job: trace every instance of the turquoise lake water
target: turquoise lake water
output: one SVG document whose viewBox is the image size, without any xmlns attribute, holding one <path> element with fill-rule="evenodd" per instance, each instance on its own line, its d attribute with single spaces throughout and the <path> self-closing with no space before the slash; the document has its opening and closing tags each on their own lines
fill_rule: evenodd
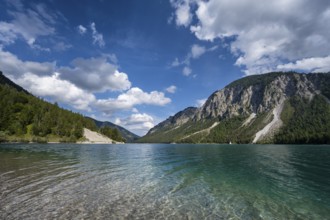
<svg viewBox="0 0 330 220">
<path fill-rule="evenodd" d="M 188 145 L 143 144 L 109 145 L 43 144 L 18 144 L 16 145 L 0 145 L 0 219 L 161 219 L 330 219 L 330 146 L 298 145 Z"/>
</svg>

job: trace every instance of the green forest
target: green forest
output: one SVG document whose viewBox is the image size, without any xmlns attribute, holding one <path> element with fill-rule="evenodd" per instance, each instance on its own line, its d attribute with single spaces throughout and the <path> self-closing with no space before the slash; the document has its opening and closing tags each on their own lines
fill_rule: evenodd
<svg viewBox="0 0 330 220">
<path fill-rule="evenodd" d="M 311 101 L 297 97 L 292 98 L 286 102 L 283 110 L 281 116 L 282 121 L 284 122 L 284 126 L 280 131 L 275 137 L 275 143 L 300 144 L 330 144 L 330 106 L 325 99 L 325 98 L 320 95 L 316 95 Z"/>
<path fill-rule="evenodd" d="M 124 141 L 124 140 L 118 130 L 114 128 L 106 127 L 98 128 L 93 120 L 85 117 L 83 115 L 60 108 L 57 104 L 58 103 L 52 104 L 35 97 L 6 78 L 1 73 L 0 82 L 0 142 L 74 142 L 83 140 L 83 128 L 87 128 L 94 131 L 98 131 L 116 141 Z"/>
</svg>

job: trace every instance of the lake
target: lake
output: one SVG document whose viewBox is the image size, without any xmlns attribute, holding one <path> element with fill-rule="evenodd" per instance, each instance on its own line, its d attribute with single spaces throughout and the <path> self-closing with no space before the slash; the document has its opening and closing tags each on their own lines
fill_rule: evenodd
<svg viewBox="0 0 330 220">
<path fill-rule="evenodd" d="M 120 218 L 135 219 L 289 219 L 330 219 L 330 146 L 304 145 L 210 145 L 136 144 L 114 145 L 43 144 L 1 144 L 0 149 L 0 219 L 116 219 Z"/>
</svg>

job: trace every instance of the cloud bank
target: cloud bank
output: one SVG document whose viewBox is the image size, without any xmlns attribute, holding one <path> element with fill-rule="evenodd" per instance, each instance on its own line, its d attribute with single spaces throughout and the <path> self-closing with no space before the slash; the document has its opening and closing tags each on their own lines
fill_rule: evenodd
<svg viewBox="0 0 330 220">
<path fill-rule="evenodd" d="M 77 87 L 73 84 L 67 81 L 59 78 L 59 73 L 55 73 L 50 76 L 39 76 L 32 73 L 25 73 L 15 81 L 20 85 L 32 92 L 34 95 L 52 98 L 59 102 L 69 104 L 75 108 L 79 110 L 84 110 L 91 111 L 91 104 L 96 100 L 94 95 L 83 90 Z"/>
<path fill-rule="evenodd" d="M 153 91 L 149 93 L 144 92 L 144 91 L 137 87 L 133 87 L 124 93 L 120 94 L 117 98 L 101 99 L 97 100 L 96 105 L 96 106 L 104 112 L 110 114 L 116 111 L 121 110 L 126 110 L 133 109 L 134 106 L 139 105 L 145 104 L 150 105 L 163 106 L 171 102 L 171 99 L 166 97 L 164 93 L 163 92 Z"/>
<path fill-rule="evenodd" d="M 88 59 L 78 58 L 71 62 L 72 67 L 58 67 L 55 62 L 53 63 L 46 62 L 42 63 L 30 61 L 23 61 L 11 53 L 0 48 L 0 65 L 3 72 L 15 82 L 22 86 L 33 94 L 42 97 L 50 97 L 52 100 L 64 103 L 76 109 L 88 111 L 95 110 L 103 112 L 108 115 L 124 110 L 133 110 L 136 105 L 150 105 L 163 106 L 171 102 L 171 99 L 166 97 L 163 92 L 155 91 L 148 93 L 137 87 L 132 87 L 127 74 L 119 71 L 117 66 L 110 61 L 116 61 L 115 56 L 108 55 L 104 55 L 100 57 L 92 57 Z M 104 92 L 107 91 L 118 91 L 122 93 L 115 98 L 101 99 L 97 99 L 94 94 L 96 92 Z"/>
<path fill-rule="evenodd" d="M 131 87 L 131 83 L 128 78 L 127 74 L 119 71 L 117 66 L 111 62 L 111 56 L 104 56 L 98 57 L 94 57 L 87 59 L 81 58 L 77 58 L 72 61 L 71 64 L 72 67 L 62 67 L 57 70 L 60 72 L 63 79 L 70 81 L 81 88 L 87 90 L 91 92 L 104 92 L 109 90 L 112 91 L 121 91 L 129 89 Z"/>
<path fill-rule="evenodd" d="M 312 1 L 282 0 L 275 1 L 253 0 L 248 1 L 242 0 L 233 1 L 221 0 L 170 0 L 171 3 L 175 10 L 176 20 L 176 24 L 179 26 L 189 27 L 190 31 L 199 39 L 205 41 L 213 41 L 217 39 L 227 40 L 230 44 L 230 49 L 233 55 L 237 57 L 235 64 L 243 69 L 246 75 L 257 74 L 279 69 L 276 67 L 298 69 L 306 71 L 314 70 L 330 71 L 329 67 L 322 64 L 321 60 L 328 59 L 330 48 L 330 4 L 328 0 Z M 185 11 L 185 17 L 192 17 L 196 19 L 182 19 L 179 12 Z M 296 66 L 291 64 L 296 62 Z"/>
</svg>

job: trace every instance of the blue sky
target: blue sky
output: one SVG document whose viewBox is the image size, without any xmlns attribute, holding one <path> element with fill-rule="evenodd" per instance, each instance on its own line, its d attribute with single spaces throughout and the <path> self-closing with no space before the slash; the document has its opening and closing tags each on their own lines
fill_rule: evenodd
<svg viewBox="0 0 330 220">
<path fill-rule="evenodd" d="M 91 1 L 84 0 L 76 1 L 53 0 L 45 1 L 0 0 L 0 68 L 4 74 L 34 94 L 51 102 L 57 102 L 63 107 L 100 120 L 112 121 L 140 135 L 144 134 L 156 124 L 188 106 L 199 106 L 212 93 L 233 81 L 247 75 L 260 74 L 271 71 L 329 72 L 330 68 L 330 3 L 326 1 L 310 1 L 284 0 L 275 1 L 253 0 L 248 1 L 242 0 L 233 1 L 221 0 L 107 0 Z"/>
</svg>

